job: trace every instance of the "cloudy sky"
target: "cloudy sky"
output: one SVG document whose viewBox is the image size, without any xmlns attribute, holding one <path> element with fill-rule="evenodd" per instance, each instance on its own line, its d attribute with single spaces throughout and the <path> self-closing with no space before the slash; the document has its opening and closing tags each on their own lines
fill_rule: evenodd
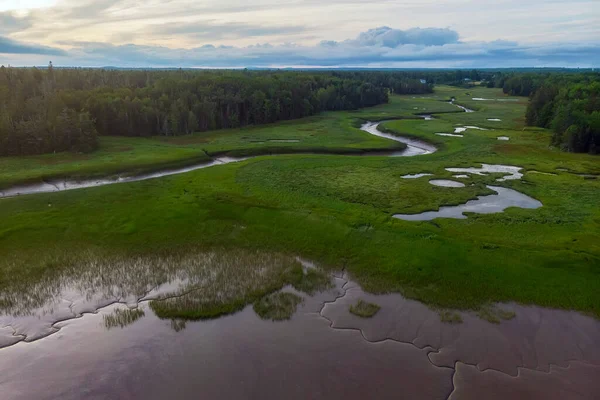
<svg viewBox="0 0 600 400">
<path fill-rule="evenodd" d="M 600 0 L 246 0 L 0 0 L 0 64 L 19 66 L 47 64 L 51 60 L 56 66 L 187 67 L 283 67 L 287 66 L 318 67 L 508 67 L 531 66 L 600 67 Z"/>
</svg>

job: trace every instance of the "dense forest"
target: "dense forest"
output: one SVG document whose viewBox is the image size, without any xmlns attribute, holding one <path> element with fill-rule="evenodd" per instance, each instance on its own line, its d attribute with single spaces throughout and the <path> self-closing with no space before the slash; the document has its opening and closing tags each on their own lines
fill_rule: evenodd
<svg viewBox="0 0 600 400">
<path fill-rule="evenodd" d="M 181 135 L 210 130 L 229 128 L 300 118 L 331 110 L 347 110 L 387 103 L 389 93 L 406 94 L 432 93 L 433 85 L 422 82 L 412 74 L 404 72 L 349 71 L 329 72 L 256 71 L 142 70 L 60 69 L 51 66 L 47 68 L 0 68 L 0 155 L 22 155 L 65 151 L 88 152 L 97 148 L 97 135 L 147 136 L 158 135 Z"/>
<path fill-rule="evenodd" d="M 506 79 L 503 85 L 504 92 L 511 95 L 530 96 L 530 101 L 526 115 L 527 125 L 547 128 L 553 130 L 552 144 L 566 151 L 596 154 L 600 153 L 600 73 L 572 73 L 570 74 L 517 74 Z"/>
<path fill-rule="evenodd" d="M 438 70 L 418 71 L 307 71 L 155 70 L 75 69 L 56 69 L 50 64 L 48 68 L 0 68 L 0 155 L 38 154 L 63 151 L 90 152 L 97 147 L 97 137 L 101 135 L 140 136 L 164 135 L 169 136 L 190 134 L 196 132 L 270 123 L 309 116 L 324 111 L 349 110 L 386 103 L 390 94 L 416 94 L 431 93 L 435 84 L 469 86 L 475 83 L 503 89 L 506 94 L 531 97 L 527 113 L 527 124 L 554 130 L 552 144 L 568 151 L 600 153 L 600 74 L 591 72 L 549 71 Z"/>
</svg>

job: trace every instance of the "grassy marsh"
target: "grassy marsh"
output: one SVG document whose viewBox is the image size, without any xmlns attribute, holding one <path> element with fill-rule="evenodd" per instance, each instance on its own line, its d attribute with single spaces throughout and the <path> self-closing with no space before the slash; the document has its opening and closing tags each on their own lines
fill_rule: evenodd
<svg viewBox="0 0 600 400">
<path fill-rule="evenodd" d="M 444 308 L 477 309 L 483 304 L 509 301 L 585 311 L 600 317 L 600 211 L 597 206 L 600 180 L 587 180 L 575 174 L 600 174 L 599 157 L 561 152 L 548 146 L 550 132 L 522 127 L 525 101 L 488 103 L 467 100 L 471 97 L 495 98 L 501 95 L 498 90 L 478 88 L 468 96 L 463 89 L 439 87 L 434 99 L 414 99 L 410 96 L 397 96 L 390 104 L 356 112 L 329 113 L 306 120 L 285 123 L 279 138 L 301 138 L 301 143 L 276 143 L 272 146 L 294 147 L 303 144 L 300 134 L 317 137 L 321 144 L 342 143 L 352 149 L 394 146 L 393 142 L 370 136 L 355 128 L 357 119 L 389 119 L 422 112 L 443 111 L 433 121 L 399 120 L 384 124 L 389 129 L 436 143 L 441 149 L 435 154 L 411 158 L 306 155 L 265 156 L 247 161 L 149 181 L 2 200 L 0 235 L 0 288 L 4 290 L 16 282 L 33 282 L 65 268 L 68 260 L 92 248 L 103 254 L 153 254 L 170 251 L 186 255 L 190 247 L 237 249 L 302 256 L 333 268 L 345 267 L 364 288 L 373 292 L 399 291 L 405 296 Z M 470 216 L 468 220 L 439 220 L 415 223 L 391 219 L 391 215 L 436 210 L 441 206 L 459 204 L 491 192 L 484 186 L 494 183 L 500 175 L 471 176 L 463 181 L 468 187 L 450 190 L 430 185 L 428 179 L 452 178 L 445 168 L 476 166 L 481 163 L 524 166 L 525 178 L 500 184 L 530 195 L 545 205 L 537 210 L 508 209 L 502 214 Z M 273 275 L 276 285 L 246 286 L 243 296 L 221 309 L 194 295 L 184 300 L 170 300 L 157 310 L 165 317 L 201 317 L 239 309 L 301 276 L 296 269 L 289 278 Z M 269 145 L 243 143 L 249 130 L 261 135 L 261 127 L 228 132 L 211 150 L 215 152 L 244 151 Z M 36 160 L 27 168 L 2 158 L 4 182 L 35 170 Z M 435 136 L 435 132 L 451 130 L 456 124 L 483 126 L 494 131 L 466 130 L 464 139 Z M 475 113 L 451 113 L 457 107 L 441 102 L 451 96 L 479 111 Z M 78 170 L 70 161 L 53 168 L 52 173 Z M 415 180 L 400 179 L 404 175 L 428 172 L 434 176 Z M 500 125 L 485 124 L 488 118 L 502 118 Z M 208 308 L 201 312 L 186 310 L 205 303 Z M 497 136 L 510 136 L 510 142 L 498 142 Z M 235 280 L 234 267 L 224 276 Z M 530 169 L 557 175 L 530 174 Z M 271 130 L 264 137 L 275 138 Z"/>
<path fill-rule="evenodd" d="M 463 323 L 463 320 L 461 315 L 457 311 L 449 310 L 439 310 L 438 313 L 440 317 L 441 322 L 451 324 L 458 324 Z"/>
<path fill-rule="evenodd" d="M 483 305 L 477 312 L 478 317 L 487 321 L 491 323 L 498 324 L 502 321 L 506 321 L 514 319 L 516 316 L 515 312 L 503 309 L 497 306 L 493 305 Z"/>
<path fill-rule="evenodd" d="M 333 287 L 332 279 L 330 275 L 326 272 L 315 269 L 309 269 L 303 273 L 302 276 L 293 283 L 293 287 L 297 290 L 306 294 L 311 295 L 325 290 Z"/>
</svg>

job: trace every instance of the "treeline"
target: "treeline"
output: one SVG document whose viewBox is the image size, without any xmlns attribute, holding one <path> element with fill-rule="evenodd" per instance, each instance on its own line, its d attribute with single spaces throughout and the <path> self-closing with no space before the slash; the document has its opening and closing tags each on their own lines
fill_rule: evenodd
<svg viewBox="0 0 600 400">
<path fill-rule="evenodd" d="M 527 125 L 547 128 L 553 130 L 552 144 L 566 151 L 596 154 L 600 153 L 600 73 L 563 73 L 561 74 L 523 74 L 515 75 L 506 80 L 503 87 L 505 93 L 513 95 L 530 96 L 530 101 L 526 115 Z"/>
<path fill-rule="evenodd" d="M 171 136 L 203 131 L 269 123 L 314 115 L 322 111 L 347 110 L 372 106 L 388 102 L 389 93 L 404 94 L 432 93 L 434 87 L 405 72 L 307 72 L 261 71 L 135 70 L 57 69 L 50 65 L 47 69 L 31 68 L 0 68 L 0 155 L 21 155 L 65 151 L 88 152 L 97 148 L 97 135 L 145 136 L 160 135 Z"/>
</svg>

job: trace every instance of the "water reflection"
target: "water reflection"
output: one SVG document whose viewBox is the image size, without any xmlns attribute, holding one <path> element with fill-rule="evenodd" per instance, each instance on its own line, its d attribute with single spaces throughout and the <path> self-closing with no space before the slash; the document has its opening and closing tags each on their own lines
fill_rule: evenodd
<svg viewBox="0 0 600 400">
<path fill-rule="evenodd" d="M 460 182 L 450 180 L 438 179 L 436 180 L 430 180 L 429 183 L 434 186 L 452 188 L 464 188 L 466 185 Z"/>
<path fill-rule="evenodd" d="M 20 340 L 33 341 L 57 332 L 55 323 L 79 317 L 115 303 L 123 304 L 133 308 L 143 301 L 157 300 L 155 310 L 162 317 L 209 318 L 236 311 L 255 298 L 278 289 L 303 274 L 301 265 L 295 258 L 277 254 L 252 252 L 237 250 L 194 252 L 182 255 L 149 256 L 121 258 L 103 258 L 90 254 L 82 256 L 67 267 L 36 282 L 9 286 L 0 295 L 0 327 L 5 331 L 0 337 L 0 347 L 9 346 Z M 127 319 L 130 315 L 122 314 L 116 320 Z"/>
<path fill-rule="evenodd" d="M 499 213 L 511 207 L 515 207 L 529 209 L 536 209 L 542 207 L 542 203 L 526 195 L 511 189 L 493 186 L 486 186 L 497 193 L 494 195 L 478 196 L 477 200 L 471 200 L 462 205 L 441 207 L 438 211 L 431 211 L 418 214 L 400 214 L 394 215 L 394 218 L 410 221 L 428 221 L 438 218 L 467 219 L 464 213 L 491 214 Z"/>
<path fill-rule="evenodd" d="M 347 399 L 394 398 L 401 392 L 412 398 L 446 399 L 454 389 L 471 398 L 486 398 L 494 384 L 503 383 L 514 398 L 546 399 L 531 393 L 539 393 L 539 379 L 549 380 L 546 372 L 553 366 L 577 368 L 553 369 L 554 390 L 565 390 L 575 381 L 585 393 L 600 394 L 597 384 L 576 378 L 599 373 L 600 351 L 595 344 L 600 340 L 600 322 L 573 312 L 505 304 L 501 307 L 515 317 L 495 325 L 483 320 L 473 312 L 452 311 L 459 323 L 442 323 L 438 311 L 397 294 L 375 295 L 366 293 L 345 274 L 334 274 L 333 285 L 309 295 L 297 291 L 290 285 L 280 291 L 304 298 L 289 321 L 275 323 L 260 319 L 250 305 L 235 314 L 209 320 L 190 321 L 179 318 L 159 319 L 148 302 L 140 303 L 136 312 L 121 302 L 101 309 L 98 314 L 88 314 L 56 324 L 60 332 L 34 344 L 22 343 L 3 349 L 0 359 L 0 384 L 4 397 L 12 399 L 42 399 L 119 398 L 124 397 L 156 399 L 169 398 L 193 399 L 199 396 L 215 399 L 256 398 L 322 399 L 343 397 Z M 104 276 L 97 279 L 72 279 L 67 286 L 53 285 L 55 294 L 64 292 L 63 288 L 91 282 L 109 290 L 110 296 L 123 294 L 139 296 L 138 290 L 161 281 L 159 277 L 143 277 L 146 268 L 159 268 L 158 276 L 173 280 L 169 283 L 151 288 L 145 298 L 164 296 L 175 288 L 195 282 L 204 290 L 206 281 L 219 282 L 219 275 L 235 280 L 234 271 L 246 279 L 248 267 L 263 270 L 249 279 L 286 273 L 290 263 L 294 273 L 306 274 L 316 266 L 286 256 L 233 251 L 233 255 L 224 252 L 206 253 L 170 258 L 138 259 L 132 273 L 121 272 L 122 267 L 107 267 L 105 262 L 87 263 L 100 267 Z M 381 306 L 367 319 L 351 314 L 349 309 L 361 300 Z M 106 321 L 116 318 L 115 329 L 106 330 Z M 124 279 L 123 284 L 110 276 L 111 272 Z M 98 271 L 86 271 L 79 276 L 86 277 Z M 134 276 L 143 283 L 129 287 L 135 281 Z M 492 369 L 493 375 L 480 372 Z M 578 359 L 585 364 L 572 364 Z"/>
<path fill-rule="evenodd" d="M 498 173 L 506 175 L 502 178 L 497 179 L 498 182 L 502 182 L 510 180 L 517 180 L 522 178 L 523 174 L 520 172 L 523 168 L 521 167 L 502 165 L 482 164 L 481 168 L 476 168 L 472 167 L 468 168 L 446 168 L 447 171 L 455 173 L 464 173 L 473 174 L 477 175 L 484 176 L 490 173 Z"/>
</svg>

